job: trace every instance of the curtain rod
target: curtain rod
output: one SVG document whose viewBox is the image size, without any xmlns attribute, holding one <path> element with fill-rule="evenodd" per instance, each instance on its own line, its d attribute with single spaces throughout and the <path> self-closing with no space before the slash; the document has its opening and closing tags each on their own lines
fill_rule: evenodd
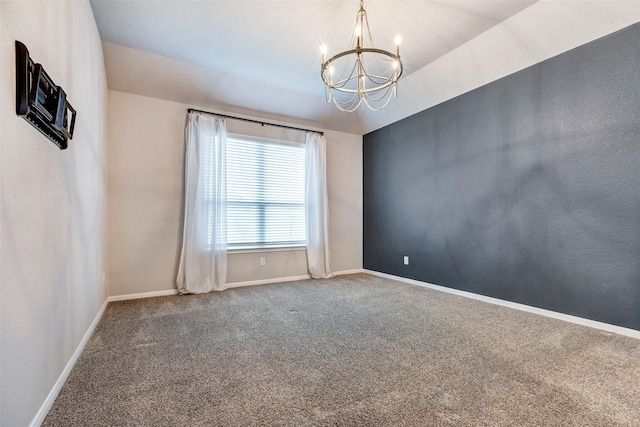
<svg viewBox="0 0 640 427">
<path fill-rule="evenodd" d="M 187 110 L 189 113 L 194 112 L 206 114 L 215 115 L 226 118 L 242 121 L 259 124 L 263 126 L 267 125 L 270 126 L 288 129 L 306 132 L 313 132 L 324 136 L 324 132 L 307 129 L 278 124 L 271 123 L 250 119 L 221 114 L 206 111 L 190 108 Z"/>
</svg>

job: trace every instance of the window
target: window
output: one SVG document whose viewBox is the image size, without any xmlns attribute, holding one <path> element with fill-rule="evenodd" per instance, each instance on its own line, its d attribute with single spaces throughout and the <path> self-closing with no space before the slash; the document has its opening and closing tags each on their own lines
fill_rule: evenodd
<svg viewBox="0 0 640 427">
<path fill-rule="evenodd" d="M 227 144 L 227 236 L 229 249 L 277 247 L 305 246 L 305 151 L 304 144 L 280 142 L 228 135 Z"/>
</svg>

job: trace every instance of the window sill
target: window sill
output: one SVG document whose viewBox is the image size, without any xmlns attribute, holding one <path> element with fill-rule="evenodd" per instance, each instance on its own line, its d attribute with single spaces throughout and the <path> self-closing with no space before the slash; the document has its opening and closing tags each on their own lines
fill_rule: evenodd
<svg viewBox="0 0 640 427">
<path fill-rule="evenodd" d="M 289 247 L 256 247 L 246 248 L 228 249 L 227 252 L 231 254 L 240 253 L 250 253 L 271 252 L 294 251 L 301 251 L 306 250 L 306 246 L 291 246 Z"/>
</svg>

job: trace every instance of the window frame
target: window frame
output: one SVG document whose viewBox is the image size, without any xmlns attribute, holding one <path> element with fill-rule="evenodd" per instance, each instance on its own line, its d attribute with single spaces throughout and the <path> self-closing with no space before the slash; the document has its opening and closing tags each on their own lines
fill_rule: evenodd
<svg viewBox="0 0 640 427">
<path fill-rule="evenodd" d="M 227 252 L 232 253 L 247 253 L 256 252 L 277 251 L 306 250 L 306 226 L 305 229 L 304 241 L 293 243 L 289 242 L 281 244 L 260 244 L 232 245 L 228 243 Z M 236 133 L 227 133 L 227 151 L 230 140 L 237 140 L 260 143 L 292 146 L 304 149 L 306 145 L 305 142 L 300 142 L 288 140 L 261 137 Z M 304 198 L 301 204 L 305 213 L 305 217 L 304 221 L 306 222 L 306 202 Z M 228 173 L 229 169 L 228 165 L 229 159 L 227 155 L 227 188 L 229 185 Z M 229 215 L 227 211 L 227 238 L 229 233 Z M 306 151 L 304 157 L 305 180 L 306 178 Z M 227 191 L 227 210 L 229 205 L 229 195 Z M 305 186 L 304 179 L 302 185 Z"/>
</svg>

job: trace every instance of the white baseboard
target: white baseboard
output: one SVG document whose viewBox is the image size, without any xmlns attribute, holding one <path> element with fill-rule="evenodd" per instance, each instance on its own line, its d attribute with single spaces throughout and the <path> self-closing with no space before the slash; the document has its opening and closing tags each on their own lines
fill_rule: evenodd
<svg viewBox="0 0 640 427">
<path fill-rule="evenodd" d="M 141 293 L 110 296 L 108 297 L 107 302 L 118 301 L 131 300 L 136 299 L 149 298 L 163 296 L 175 295 L 179 293 L 177 289 L 169 289 L 171 290 L 154 291 Z"/>
<path fill-rule="evenodd" d="M 446 287 L 416 280 L 401 277 L 379 272 L 371 270 L 364 269 L 364 272 L 373 275 L 410 284 L 428 288 L 448 293 L 478 300 L 485 302 L 515 309 L 552 318 L 561 320 L 618 334 L 640 339 L 640 331 L 632 329 L 570 315 L 513 302 Z"/>
<path fill-rule="evenodd" d="M 95 317 L 69 361 L 60 375 L 43 403 L 30 424 L 30 427 L 39 427 L 44 420 L 77 361 L 103 315 L 108 304 L 108 300 L 106 300 Z"/>
<path fill-rule="evenodd" d="M 338 276 L 343 275 L 356 274 L 360 273 L 364 273 L 368 272 L 361 268 L 358 269 L 346 270 L 334 272 L 334 275 Z"/>
<path fill-rule="evenodd" d="M 310 275 L 299 275 L 297 276 L 292 276 L 240 282 L 226 283 L 226 289 L 267 284 L 282 283 L 286 282 L 311 279 Z M 110 296 L 107 300 L 108 302 L 129 300 L 164 296 L 175 295 L 179 293 L 177 289 L 173 289 L 171 290 L 166 290 L 141 293 Z M 348 270 L 334 272 L 334 276 L 361 273 L 366 271 L 362 269 L 354 269 Z"/>
<path fill-rule="evenodd" d="M 312 278 L 308 275 L 301 275 L 297 276 L 293 276 L 276 278 L 259 280 L 239 282 L 227 283 L 226 286 L 228 289 L 249 286 L 253 286 L 258 285 L 279 283 L 302 280 L 306 280 Z"/>
</svg>

